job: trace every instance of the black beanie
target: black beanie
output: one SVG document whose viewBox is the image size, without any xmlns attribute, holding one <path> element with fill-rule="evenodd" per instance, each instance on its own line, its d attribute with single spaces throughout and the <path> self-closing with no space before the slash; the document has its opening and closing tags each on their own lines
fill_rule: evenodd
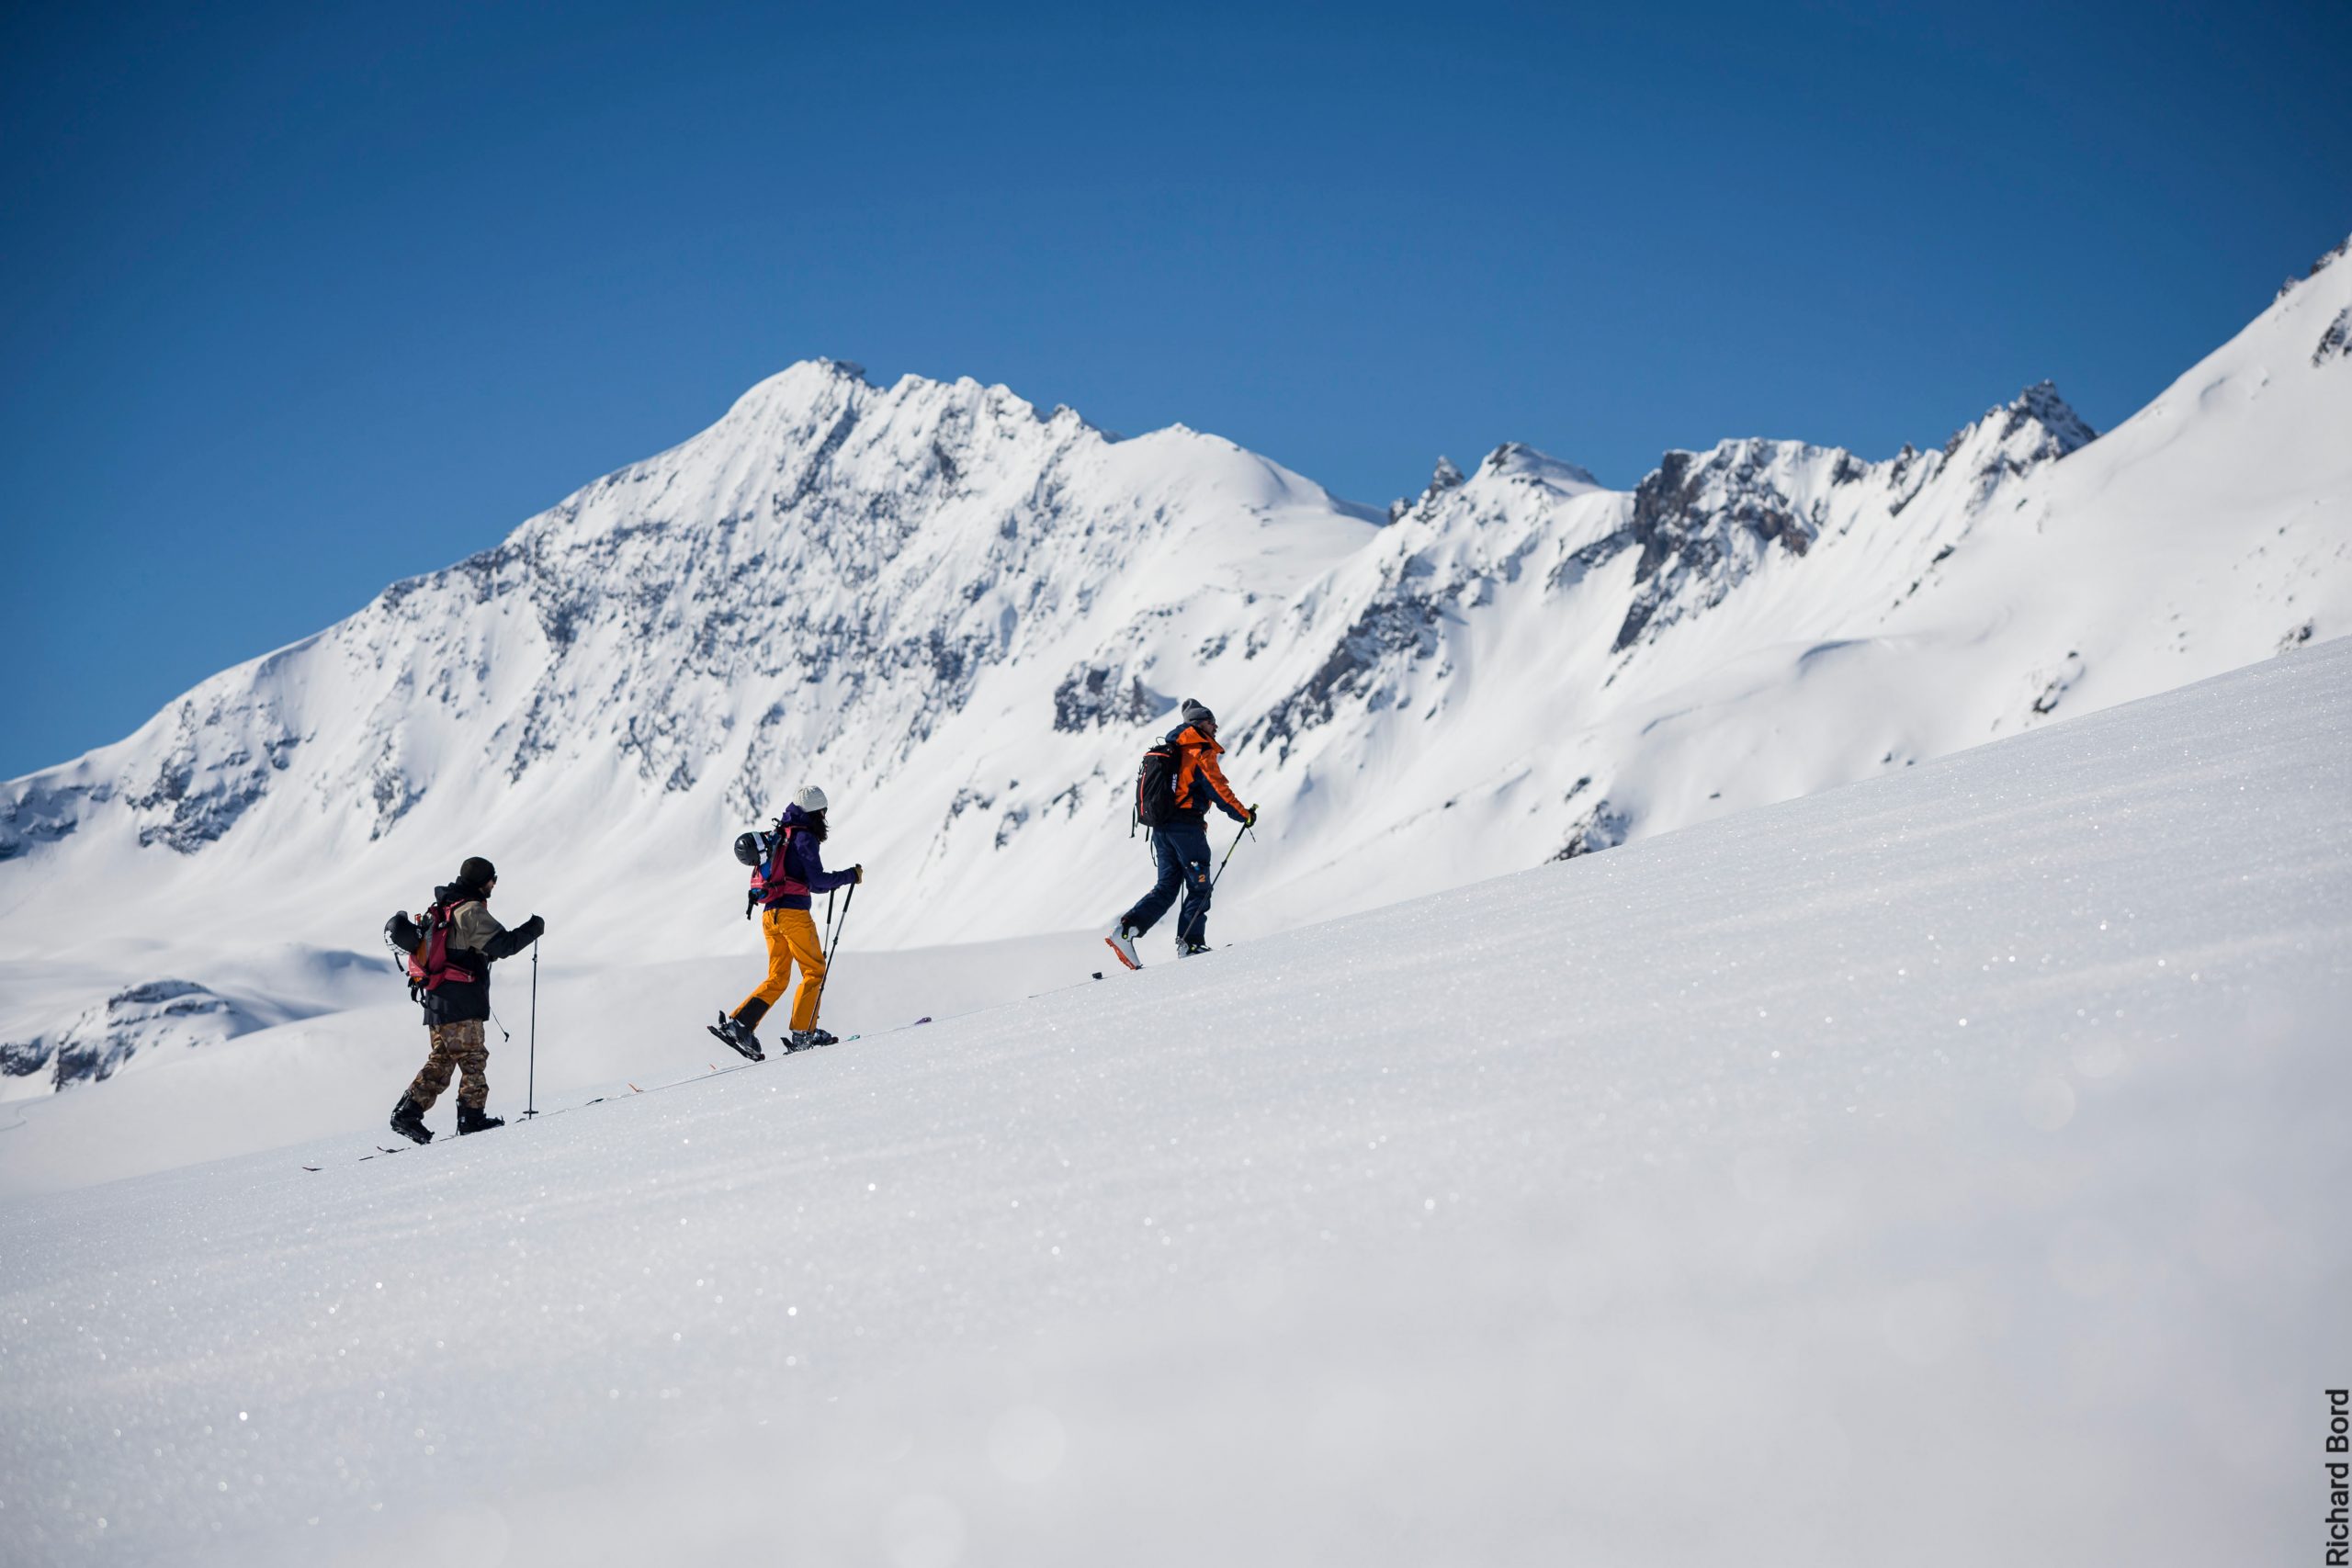
<svg viewBox="0 0 2352 1568">
<path fill-rule="evenodd" d="M 458 879 L 459 883 L 479 890 L 486 889 L 495 880 L 497 874 L 493 864 L 482 856 L 469 857 L 462 863 Z"/>
<path fill-rule="evenodd" d="M 1204 705 L 1193 699 L 1185 699 L 1182 706 L 1182 715 L 1186 723 L 1214 727 L 1216 721 L 1214 713 Z"/>
</svg>

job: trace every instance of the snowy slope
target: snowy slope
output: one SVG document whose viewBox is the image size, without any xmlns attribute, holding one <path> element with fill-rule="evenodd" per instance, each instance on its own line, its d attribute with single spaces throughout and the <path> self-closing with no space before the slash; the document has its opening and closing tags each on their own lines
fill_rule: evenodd
<svg viewBox="0 0 2352 1568">
<path fill-rule="evenodd" d="M 248 1022 L 226 1050 L 191 1026 L 139 1028 L 148 1009 L 109 1003 L 74 1020 L 66 1035 L 68 1065 L 78 1065 L 94 1021 L 111 1023 L 103 1039 L 132 1038 L 144 1046 L 96 1092 L 29 1093 L 0 1107 L 0 1201 L 340 1134 L 364 1144 L 384 1129 L 386 1113 L 424 1060 L 426 1041 L 416 1008 L 389 964 L 345 954 L 341 998 L 291 1021 Z M 755 947 L 722 957 L 620 966 L 569 961 L 544 964 L 534 1050 L 528 960 L 504 965 L 492 988 L 495 1018 L 513 1029 L 510 1042 L 494 1021 L 489 1033 L 492 1113 L 516 1117 L 526 1106 L 576 1103 L 596 1095 L 657 1088 L 740 1061 L 702 1028 L 759 981 L 765 964 Z M 945 1019 L 1062 987 L 1112 963 L 1095 933 L 1063 933 L 941 948 L 838 951 L 824 990 L 824 1019 L 841 1035 L 906 1025 L 918 1017 Z M 266 954 L 231 974 L 276 973 L 283 953 Z M 446 1096 L 428 1119 L 446 1133 L 455 1115 L 454 1099 Z"/>
<path fill-rule="evenodd" d="M 1181 427 L 1124 441 L 974 382 L 868 384 L 854 366 L 807 363 L 760 385 L 709 432 L 582 491 L 472 560 L 405 584 L 319 637 L 214 678 L 119 744 L 0 790 L 0 1097 L 39 1096 L 181 1038 L 109 1025 L 129 1053 L 73 1055 L 63 1046 L 117 996 L 168 981 L 232 996 L 224 966 L 272 943 L 368 954 L 390 908 L 415 902 L 468 852 L 493 856 L 514 916 L 537 908 L 574 963 L 686 961 L 744 948 L 730 838 L 804 776 L 841 799 L 835 854 L 872 867 L 860 938 L 899 947 L 1035 935 L 1102 921 L 1139 892 L 1146 861 L 1124 829 L 1134 758 L 1186 694 L 1224 714 L 1234 776 L 1268 811 L 1261 840 L 1237 856 L 1216 933 L 1247 936 L 1630 840 L 1860 778 L 2194 680 L 2352 626 L 2352 356 L 2341 352 L 2352 264 L 2321 266 L 2143 412 L 2099 440 L 2043 385 L 1930 449 L 1876 461 L 1792 441 L 1743 439 L 1667 457 L 1633 492 L 1607 491 L 1572 465 L 1509 445 L 1380 520 L 1265 459 Z M 321 976 L 306 963 L 240 1016 L 301 1014 Z"/>
<path fill-rule="evenodd" d="M 362 1164 L 350 1140 L 238 1160 L 8 1205 L 0 1224 L 0 1560 L 32 1562 L 1426 1562 L 2186 1563 L 2315 1559 L 2324 1387 L 2342 1382 L 2340 1312 L 2352 1264 L 2341 1215 L 2352 1008 L 2352 638 L 2153 699 L 1779 807 L 1002 1009 Z"/>
</svg>

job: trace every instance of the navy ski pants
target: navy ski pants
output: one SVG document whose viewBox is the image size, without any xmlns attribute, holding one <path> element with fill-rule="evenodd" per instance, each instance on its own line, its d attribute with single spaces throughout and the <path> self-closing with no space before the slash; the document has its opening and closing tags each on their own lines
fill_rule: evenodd
<svg viewBox="0 0 2352 1568">
<path fill-rule="evenodd" d="M 1210 849 L 1204 824 L 1190 822 L 1152 829 L 1150 840 L 1159 877 L 1154 886 L 1124 915 L 1122 922 L 1138 933 L 1147 931 L 1164 915 L 1182 891 L 1183 898 L 1177 927 L 1179 942 L 1205 943 L 1205 922 L 1211 900 L 1213 874 Z"/>
</svg>

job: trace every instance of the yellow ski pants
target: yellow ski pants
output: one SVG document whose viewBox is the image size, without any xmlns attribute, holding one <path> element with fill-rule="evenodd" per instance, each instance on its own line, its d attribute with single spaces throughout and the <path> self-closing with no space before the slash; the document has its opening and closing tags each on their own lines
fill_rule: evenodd
<svg viewBox="0 0 2352 1568">
<path fill-rule="evenodd" d="M 827 964 L 811 911 L 780 908 L 766 911 L 762 919 L 771 965 L 765 981 L 745 999 L 760 1001 L 763 1012 L 781 999 L 789 983 L 792 966 L 797 962 L 802 978 L 794 999 L 790 1028 L 801 1032 L 815 1026 Z"/>
</svg>

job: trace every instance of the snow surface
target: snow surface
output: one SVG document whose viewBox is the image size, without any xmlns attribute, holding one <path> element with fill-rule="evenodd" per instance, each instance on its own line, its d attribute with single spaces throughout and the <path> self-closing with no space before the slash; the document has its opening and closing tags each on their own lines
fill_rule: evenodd
<svg viewBox="0 0 2352 1568">
<path fill-rule="evenodd" d="M 351 1138 L 13 1202 L 0 1210 L 0 1561 L 33 1562 L 1426 1562 L 2195 1563 L 2318 1560 L 2324 1387 L 2341 1384 L 2352 989 L 2352 640 L 2335 640 L 2157 697 L 1770 808 L 1019 1003 L 367 1162 Z"/>
<path fill-rule="evenodd" d="M 340 1003 L 236 1038 L 232 1050 L 212 1049 L 209 1037 L 144 1036 L 144 1050 L 99 1092 L 26 1093 L 0 1106 L 0 1199 L 122 1178 L 341 1133 L 364 1137 L 383 1131 L 387 1111 L 424 1059 L 426 1034 L 401 976 L 380 953 L 218 954 L 221 970 L 283 980 L 307 958 L 343 979 Z M 500 965 L 494 978 L 489 1071 L 493 1114 L 520 1113 L 535 1084 L 539 1105 L 674 1082 L 739 1060 L 702 1029 L 741 1000 L 765 973 L 757 938 L 748 925 L 731 957 L 620 966 L 548 962 L 540 977 L 538 1050 L 530 1052 L 530 974 L 527 955 Z M 972 1011 L 1077 980 L 1111 962 L 1095 934 L 1063 934 L 935 949 L 837 949 L 824 993 L 824 1018 L 841 1034 Z M 30 967 L 0 976 L 0 1001 L 32 1013 L 74 979 Z M 454 1122 L 454 1099 L 446 1097 L 427 1120 L 446 1133 Z"/>
</svg>

